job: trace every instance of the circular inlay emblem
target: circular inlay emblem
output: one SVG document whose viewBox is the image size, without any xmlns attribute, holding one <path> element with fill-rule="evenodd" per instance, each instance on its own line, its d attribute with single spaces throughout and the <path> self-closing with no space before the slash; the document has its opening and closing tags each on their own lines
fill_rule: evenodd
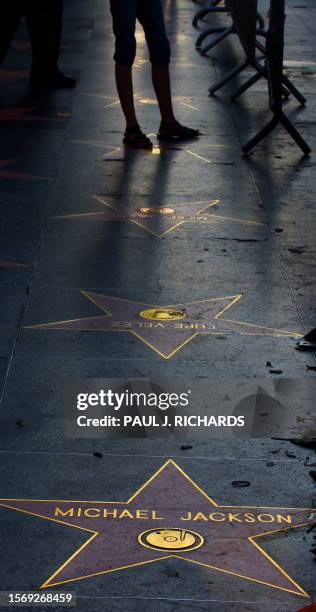
<svg viewBox="0 0 316 612">
<path fill-rule="evenodd" d="M 153 320 L 162 320 L 166 321 L 171 320 L 179 320 L 185 318 L 186 316 L 185 312 L 171 308 L 152 308 L 140 312 L 139 315 L 143 318 Z"/>
<path fill-rule="evenodd" d="M 204 543 L 204 538 L 199 534 L 189 530 L 177 528 L 169 528 L 167 529 L 154 529 L 143 532 L 138 536 L 138 542 L 145 547 L 162 551 L 187 551 L 194 550 L 201 547 Z"/>
<path fill-rule="evenodd" d="M 175 210 L 171 208 L 165 207 L 161 207 L 157 208 L 153 207 L 143 207 L 138 210 L 143 214 L 148 215 L 154 214 L 161 215 L 170 215 L 175 213 Z"/>
</svg>

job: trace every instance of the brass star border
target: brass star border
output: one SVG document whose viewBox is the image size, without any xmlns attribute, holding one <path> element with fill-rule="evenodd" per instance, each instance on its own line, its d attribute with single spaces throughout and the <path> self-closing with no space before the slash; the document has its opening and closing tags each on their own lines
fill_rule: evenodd
<svg viewBox="0 0 316 612">
<path fill-rule="evenodd" d="M 242 298 L 242 294 L 174 305 L 160 306 L 93 293 L 85 291 L 80 292 L 103 311 L 104 315 L 26 326 L 27 329 L 49 330 L 98 331 L 129 332 L 135 336 L 164 359 L 169 359 L 200 334 L 207 334 L 219 336 L 228 335 L 236 332 L 242 335 L 264 335 L 280 337 L 301 337 L 302 333 L 271 328 L 250 323 L 223 318 L 224 313 L 234 305 Z"/>
<path fill-rule="evenodd" d="M 192 480 L 173 460 L 169 459 L 125 502 L 59 500 L 0 499 L 0 507 L 16 511 L 78 529 L 91 535 L 39 588 L 44 589 L 109 573 L 144 566 L 148 564 L 173 558 L 303 597 L 310 597 L 305 591 L 266 551 L 259 543 L 258 539 L 316 523 L 316 509 L 304 508 L 287 508 L 263 506 L 244 506 L 220 505 Z M 173 543 L 161 548 L 162 534 L 173 534 L 177 532 L 194 537 L 201 543 L 185 551 L 176 543 L 176 550 L 172 549 Z M 148 534 L 154 532 L 159 539 L 160 547 L 150 545 Z M 232 535 L 232 523 L 235 528 Z"/>
<path fill-rule="evenodd" d="M 95 200 L 107 209 L 103 211 L 89 212 L 58 216 L 53 218 L 68 220 L 83 219 L 89 221 L 111 221 L 128 222 L 134 224 L 157 238 L 162 238 L 184 224 L 191 222 L 214 223 L 234 223 L 253 226 L 259 226 L 266 227 L 266 224 L 257 221 L 231 217 L 217 214 L 212 212 L 212 208 L 220 204 L 220 200 L 215 199 L 200 201 L 169 202 L 158 206 L 152 206 L 141 203 L 131 205 L 123 200 L 116 200 L 112 198 L 105 198 L 94 195 Z"/>
</svg>

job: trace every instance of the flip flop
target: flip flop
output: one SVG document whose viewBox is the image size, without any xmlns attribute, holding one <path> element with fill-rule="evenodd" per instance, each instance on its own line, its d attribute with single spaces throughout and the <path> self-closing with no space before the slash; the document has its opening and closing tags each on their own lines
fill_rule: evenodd
<svg viewBox="0 0 316 612">
<path fill-rule="evenodd" d="M 151 150 L 154 147 L 151 141 L 141 130 L 138 124 L 134 126 L 128 127 L 125 132 L 123 140 L 123 144 L 130 147 L 137 149 Z"/>
<path fill-rule="evenodd" d="M 175 121 L 171 123 L 167 123 L 161 122 L 158 135 L 157 136 L 158 140 L 172 142 L 176 142 L 197 139 L 201 134 L 199 130 L 190 128 L 182 125 L 179 122 Z"/>
</svg>

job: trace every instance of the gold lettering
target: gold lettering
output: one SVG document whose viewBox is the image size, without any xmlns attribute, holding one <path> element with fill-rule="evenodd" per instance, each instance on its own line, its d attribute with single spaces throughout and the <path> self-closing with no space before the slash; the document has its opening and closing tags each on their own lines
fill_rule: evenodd
<svg viewBox="0 0 316 612">
<path fill-rule="evenodd" d="M 134 517 L 132 513 L 128 510 L 124 510 L 119 514 L 118 518 L 128 518 L 133 519 Z"/>
<path fill-rule="evenodd" d="M 226 516 L 224 513 L 216 512 L 218 513 L 213 513 L 209 515 L 209 519 L 212 521 L 218 522 L 222 522 L 226 520 Z M 220 517 L 221 518 L 216 518 L 216 517 Z"/>
<path fill-rule="evenodd" d="M 157 515 L 157 511 L 155 510 L 153 511 L 152 512 L 152 519 L 155 520 L 164 520 L 164 517 L 160 517 Z"/>
<path fill-rule="evenodd" d="M 228 518 L 229 521 L 232 522 L 234 521 L 242 523 L 241 522 L 243 521 L 239 518 L 239 513 L 229 513 Z"/>
<path fill-rule="evenodd" d="M 253 514 L 251 513 L 245 513 L 245 522 L 255 523 L 253 522 L 255 522 L 255 518 Z"/>
<path fill-rule="evenodd" d="M 54 512 L 54 516 L 74 516 L 74 508 L 71 508 L 65 511 L 61 510 L 61 509 L 56 507 Z"/>
<path fill-rule="evenodd" d="M 180 517 L 180 520 L 192 520 L 192 512 L 188 512 L 187 515 L 188 516 Z"/>
<path fill-rule="evenodd" d="M 147 519 L 148 517 L 148 510 L 144 510 L 138 509 L 140 510 L 136 510 L 136 518 L 139 519 Z"/>
<path fill-rule="evenodd" d="M 280 523 L 284 522 L 292 524 L 292 519 L 291 515 L 284 516 L 280 515 L 277 515 L 277 522 Z"/>
<path fill-rule="evenodd" d="M 98 518 L 100 515 L 100 509 L 94 508 L 88 508 L 84 510 L 84 516 L 86 516 L 90 518 Z"/>
<path fill-rule="evenodd" d="M 115 509 L 112 511 L 105 509 L 103 511 L 103 516 L 104 518 L 108 518 L 109 516 L 113 516 L 113 518 L 117 518 L 117 509 Z"/>
<path fill-rule="evenodd" d="M 271 523 L 275 521 L 275 517 L 273 515 L 269 514 L 262 514 L 258 515 L 258 521 L 260 522 L 267 523 Z"/>
<path fill-rule="evenodd" d="M 194 516 L 193 521 L 202 520 L 206 521 L 208 520 L 206 515 L 205 515 L 201 512 L 199 512 Z"/>
</svg>

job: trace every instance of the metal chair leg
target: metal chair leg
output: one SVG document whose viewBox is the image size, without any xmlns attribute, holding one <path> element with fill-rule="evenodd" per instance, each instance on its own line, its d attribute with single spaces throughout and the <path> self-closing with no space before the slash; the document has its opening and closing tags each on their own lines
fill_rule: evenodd
<svg viewBox="0 0 316 612">
<path fill-rule="evenodd" d="M 218 44 L 224 40 L 227 36 L 233 33 L 235 33 L 235 29 L 233 25 L 230 27 L 225 29 L 225 31 L 220 34 L 206 46 L 200 49 L 201 54 L 204 55 Z"/>
<path fill-rule="evenodd" d="M 208 14 L 213 13 L 227 13 L 227 9 L 223 7 L 207 7 L 209 8 L 204 8 L 198 11 L 194 17 L 192 21 L 192 25 L 195 27 L 198 27 L 198 23 L 199 21 L 204 19 Z"/>
<path fill-rule="evenodd" d="M 265 23 L 263 18 L 261 14 L 259 13 L 257 13 L 257 19 L 259 26 L 260 29 L 264 31 L 265 27 Z"/>
<path fill-rule="evenodd" d="M 198 50 L 201 46 L 204 40 L 204 39 L 213 34 L 219 34 L 223 32 L 228 28 L 224 27 L 220 27 L 216 28 L 217 27 L 213 27 L 211 28 L 207 28 L 209 29 L 203 31 L 198 37 L 195 45 Z"/>
<path fill-rule="evenodd" d="M 219 81 L 213 86 L 209 87 L 209 92 L 210 96 L 214 95 L 216 91 L 217 91 L 246 68 L 250 65 L 249 64 L 248 60 L 245 60 L 244 62 L 240 64 L 229 72 L 226 75 L 223 79 Z"/>
<path fill-rule="evenodd" d="M 256 73 L 242 85 L 239 88 L 231 97 L 232 100 L 235 100 L 252 86 L 262 78 L 263 74 L 264 71 L 260 72 L 259 71 Z"/>
<path fill-rule="evenodd" d="M 263 128 L 251 139 L 242 147 L 242 150 L 245 155 L 248 155 L 253 148 L 258 144 L 273 131 L 278 124 L 279 120 L 275 115 L 267 125 Z"/>
<path fill-rule="evenodd" d="M 286 87 L 294 96 L 300 103 L 304 107 L 307 101 L 305 97 L 303 96 L 293 84 L 284 74 L 282 77 L 282 82 Z"/>
<path fill-rule="evenodd" d="M 285 114 L 281 110 L 275 114 L 269 123 L 256 135 L 242 148 L 243 153 L 246 155 L 258 144 L 266 137 L 280 124 L 282 125 L 291 136 L 296 143 L 301 149 L 305 156 L 307 156 L 311 153 L 311 149 L 307 143 L 300 134 Z"/>
<path fill-rule="evenodd" d="M 282 111 L 279 117 L 280 122 L 296 143 L 301 149 L 306 157 L 308 155 L 311 153 L 311 149 L 307 143 L 296 129 L 295 127 L 288 118 Z"/>
</svg>

